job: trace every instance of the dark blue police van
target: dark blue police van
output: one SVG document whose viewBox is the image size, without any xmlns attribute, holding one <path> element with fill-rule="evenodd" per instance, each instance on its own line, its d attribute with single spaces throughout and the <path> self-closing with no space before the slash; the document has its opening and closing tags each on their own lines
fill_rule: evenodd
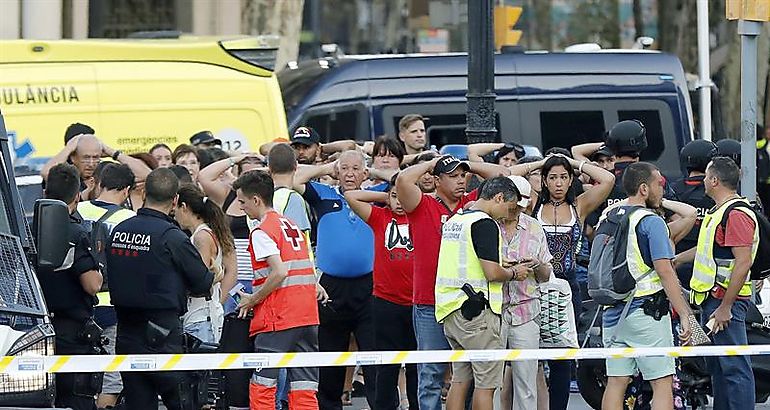
<svg viewBox="0 0 770 410">
<path fill-rule="evenodd" d="M 593 52 L 520 52 L 497 54 L 495 58 L 496 118 L 499 141 L 511 141 L 546 149 L 556 146 L 567 147 L 586 142 L 600 141 L 605 131 L 620 120 L 640 119 L 646 126 L 649 146 L 641 158 L 655 163 L 670 177 L 681 175 L 678 154 L 681 147 L 693 138 L 692 110 L 683 68 L 676 56 L 658 52 L 635 50 L 604 50 Z M 396 136 L 398 120 L 405 114 L 416 113 L 429 117 L 426 126 L 428 145 L 464 144 L 467 77 L 467 56 L 463 54 L 437 55 L 392 55 L 346 56 L 293 63 L 278 74 L 290 129 L 303 125 L 313 126 L 327 140 L 349 139 L 368 140 L 384 134 Z"/>
</svg>

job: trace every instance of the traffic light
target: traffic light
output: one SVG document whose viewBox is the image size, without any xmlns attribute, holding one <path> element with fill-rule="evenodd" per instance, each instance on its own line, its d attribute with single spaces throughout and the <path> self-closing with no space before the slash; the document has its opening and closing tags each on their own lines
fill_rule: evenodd
<svg viewBox="0 0 770 410">
<path fill-rule="evenodd" d="M 504 46 L 510 46 L 517 45 L 522 35 L 522 31 L 512 29 L 520 18 L 522 11 L 522 7 L 514 6 L 496 6 L 494 10 L 494 27 L 495 47 L 498 51 Z"/>
</svg>

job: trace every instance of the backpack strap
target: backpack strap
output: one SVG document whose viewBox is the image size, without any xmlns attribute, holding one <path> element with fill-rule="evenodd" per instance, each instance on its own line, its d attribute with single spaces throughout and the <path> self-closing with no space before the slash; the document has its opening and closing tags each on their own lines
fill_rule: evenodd
<svg viewBox="0 0 770 410">
<path fill-rule="evenodd" d="M 747 209 L 752 212 L 756 212 L 753 206 L 745 201 L 740 200 L 734 202 L 728 206 L 724 213 L 721 222 L 720 220 L 720 225 L 725 233 L 726 231 L 726 227 L 730 212 L 736 208 L 740 208 L 739 207 Z"/>
<path fill-rule="evenodd" d="M 105 213 L 96 221 L 97 224 L 102 223 L 103 223 L 120 210 L 122 209 L 121 207 L 117 206 L 110 209 L 107 209 Z"/>
<path fill-rule="evenodd" d="M 612 335 L 608 344 L 610 348 L 615 341 L 619 330 L 625 322 L 636 292 L 636 287 L 632 292 L 621 313 L 621 315 L 616 325 Z M 651 274 L 655 269 L 651 268 L 637 279 L 637 281 L 641 280 L 645 278 Z"/>
</svg>

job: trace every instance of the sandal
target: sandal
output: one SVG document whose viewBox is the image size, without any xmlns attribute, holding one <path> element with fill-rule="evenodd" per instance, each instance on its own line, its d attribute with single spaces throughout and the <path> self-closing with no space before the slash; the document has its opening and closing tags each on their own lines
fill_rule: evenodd
<svg viewBox="0 0 770 410">
<path fill-rule="evenodd" d="M 351 400 L 352 395 L 352 391 L 348 390 L 349 391 L 344 391 L 341 397 L 341 401 L 343 406 L 348 406 L 352 405 L 352 398 Z"/>
<path fill-rule="evenodd" d="M 448 392 L 450 387 L 450 384 L 446 383 L 442 386 L 441 393 L 441 401 L 445 403 L 447 399 Z"/>
</svg>

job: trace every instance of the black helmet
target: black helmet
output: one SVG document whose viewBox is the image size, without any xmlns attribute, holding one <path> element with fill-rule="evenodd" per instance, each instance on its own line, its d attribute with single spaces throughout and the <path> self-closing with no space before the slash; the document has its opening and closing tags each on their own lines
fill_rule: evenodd
<svg viewBox="0 0 770 410">
<path fill-rule="evenodd" d="M 644 126 L 639 120 L 624 120 L 614 125 L 609 131 L 606 142 L 606 146 L 616 155 L 626 155 L 637 156 L 648 147 L 646 136 L 646 131 Z"/>
<path fill-rule="evenodd" d="M 716 143 L 718 153 L 717 156 L 725 156 L 731 158 L 740 167 L 741 153 L 741 145 L 739 141 L 732 139 L 728 138 L 724 138 Z"/>
<path fill-rule="evenodd" d="M 684 146 L 680 152 L 680 160 L 687 170 L 688 172 L 695 171 L 705 172 L 706 167 L 712 158 L 717 155 L 717 145 L 710 141 L 699 139 L 690 142 Z"/>
</svg>

